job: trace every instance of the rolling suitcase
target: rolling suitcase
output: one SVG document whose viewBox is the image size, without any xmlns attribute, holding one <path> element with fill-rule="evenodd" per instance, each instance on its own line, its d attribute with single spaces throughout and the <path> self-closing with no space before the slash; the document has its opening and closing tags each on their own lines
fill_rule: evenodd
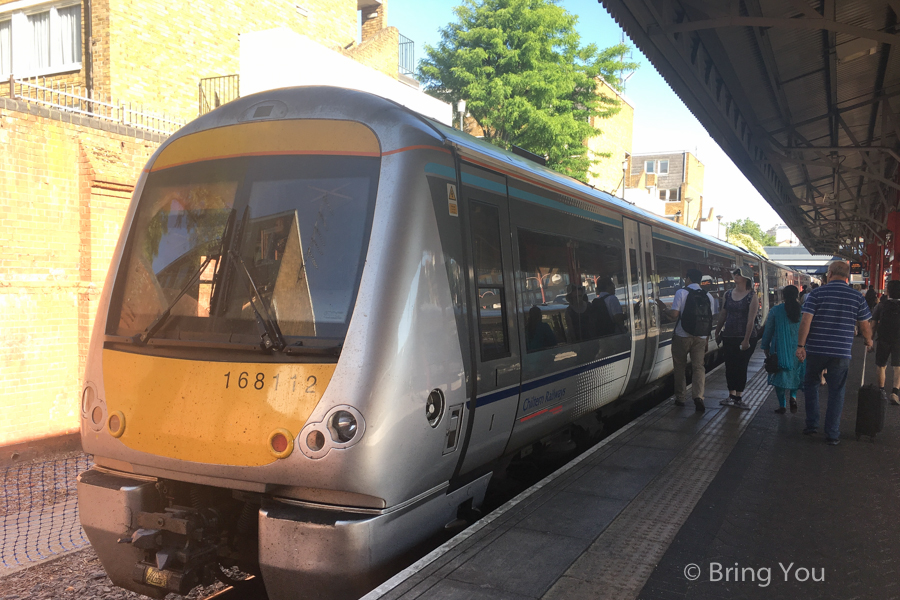
<svg viewBox="0 0 900 600">
<path fill-rule="evenodd" d="M 855 432 L 858 440 L 864 435 L 871 437 L 873 442 L 877 433 L 881 432 L 884 425 L 886 401 L 881 396 L 881 389 L 873 384 L 864 385 L 867 348 L 864 354 L 862 384 L 858 393 L 857 415 Z"/>
</svg>

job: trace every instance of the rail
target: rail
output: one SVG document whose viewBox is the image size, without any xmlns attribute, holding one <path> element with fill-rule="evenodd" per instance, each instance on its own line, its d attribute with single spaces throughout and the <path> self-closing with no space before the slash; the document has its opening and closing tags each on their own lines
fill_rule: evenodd
<svg viewBox="0 0 900 600">
<path fill-rule="evenodd" d="M 142 105 L 136 106 L 131 103 L 117 102 L 108 97 L 107 102 L 94 97 L 85 88 L 64 82 L 56 81 L 47 82 L 45 78 L 15 79 L 12 75 L 8 81 L 10 98 L 22 100 L 62 111 L 121 124 L 165 135 L 173 133 L 184 125 L 185 121 L 177 119 L 169 115 L 145 111 Z"/>
<path fill-rule="evenodd" d="M 399 74 L 413 77 L 415 68 L 415 58 L 414 56 L 415 46 L 413 41 L 400 34 L 399 39 L 398 48 L 399 52 L 398 69 Z"/>
<path fill-rule="evenodd" d="M 202 115 L 208 113 L 221 105 L 236 99 L 240 97 L 239 75 L 226 75 L 201 79 L 199 83 L 199 114 Z"/>
</svg>

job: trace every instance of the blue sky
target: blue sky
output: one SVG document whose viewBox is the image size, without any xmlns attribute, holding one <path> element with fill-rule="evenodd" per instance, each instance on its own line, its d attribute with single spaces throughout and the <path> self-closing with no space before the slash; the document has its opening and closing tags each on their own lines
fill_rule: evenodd
<svg viewBox="0 0 900 600">
<path fill-rule="evenodd" d="M 704 213 L 711 208 L 726 221 L 750 217 L 766 229 L 782 221 L 707 133 L 646 58 L 635 48 L 634 59 L 642 65 L 628 81 L 625 96 L 635 108 L 633 139 L 633 153 L 688 150 L 695 153 L 705 166 L 704 195 Z M 436 46 L 440 39 L 439 29 L 456 19 L 452 10 L 460 0 L 387 0 L 389 25 L 397 27 L 402 35 L 413 40 L 416 46 L 416 62 L 423 57 L 425 44 Z M 578 17 L 578 28 L 583 44 L 594 43 L 603 48 L 619 43 L 623 32 L 597 0 L 561 0 L 560 5 Z"/>
</svg>

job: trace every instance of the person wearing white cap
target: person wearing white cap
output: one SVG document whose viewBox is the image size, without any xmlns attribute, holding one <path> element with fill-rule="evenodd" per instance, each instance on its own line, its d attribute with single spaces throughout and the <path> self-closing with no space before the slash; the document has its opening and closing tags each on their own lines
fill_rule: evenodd
<svg viewBox="0 0 900 600">
<path fill-rule="evenodd" d="M 742 398 L 742 393 L 746 385 L 748 365 L 756 345 L 758 334 L 755 323 L 759 307 L 759 301 L 753 287 L 753 273 L 749 266 L 739 266 L 733 272 L 735 287 L 726 293 L 716 330 L 716 340 L 724 346 L 727 385 L 730 397 L 719 404 L 741 408 L 749 408 Z"/>
</svg>

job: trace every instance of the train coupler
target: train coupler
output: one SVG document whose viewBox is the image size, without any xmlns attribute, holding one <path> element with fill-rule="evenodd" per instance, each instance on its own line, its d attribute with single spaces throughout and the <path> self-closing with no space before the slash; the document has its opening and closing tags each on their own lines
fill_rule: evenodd
<svg viewBox="0 0 900 600">
<path fill-rule="evenodd" d="M 176 506 L 159 513 L 140 512 L 137 517 L 138 529 L 133 532 L 130 539 L 121 539 L 121 543 L 128 543 L 144 552 L 144 559 L 133 566 L 132 578 L 136 582 L 184 595 L 198 585 L 209 585 L 215 581 L 219 572 L 219 549 L 222 537 L 219 513 L 214 509 L 196 509 Z"/>
</svg>

